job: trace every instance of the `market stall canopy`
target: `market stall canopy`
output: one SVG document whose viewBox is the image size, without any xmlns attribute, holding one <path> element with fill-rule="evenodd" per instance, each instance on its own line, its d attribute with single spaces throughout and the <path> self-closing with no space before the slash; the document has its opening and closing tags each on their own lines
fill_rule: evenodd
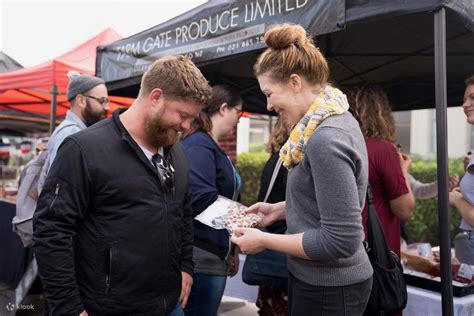
<svg viewBox="0 0 474 316">
<path fill-rule="evenodd" d="M 11 57 L 5 53 L 0 51 L 0 73 L 1 73 L 14 70 L 16 69 L 23 68 L 23 66 Z"/>
<path fill-rule="evenodd" d="M 50 119 L 52 93 L 54 85 L 57 90 L 57 117 L 62 118 L 69 107 L 66 97 L 67 87 L 69 80 L 66 74 L 71 70 L 80 73 L 95 74 L 96 50 L 97 46 L 105 45 L 122 38 L 110 27 L 102 32 L 70 51 L 58 57 L 33 67 L 18 69 L 0 74 L 0 119 L 7 120 L 2 122 L 2 127 L 7 121 L 16 124 L 20 121 L 34 121 L 47 130 Z M 134 99 L 121 97 L 111 97 L 111 112 L 117 107 L 129 106 Z M 24 124 L 18 124 L 17 128 L 22 128 Z"/>
<path fill-rule="evenodd" d="M 20 131 L 26 127 L 31 130 L 31 129 L 36 130 L 41 129 L 41 125 L 34 123 L 21 121 L 17 122 L 18 120 L 4 119 L 12 115 L 16 118 L 18 115 L 25 116 L 25 114 L 13 111 L 14 110 L 0 110 L 0 120 L 1 124 L 0 131 L 6 134 L 13 135 L 19 135 L 23 134 Z M 0 73 L 11 71 L 16 69 L 23 68 L 23 66 L 11 57 L 4 52 L 0 52 Z"/>
<path fill-rule="evenodd" d="M 266 113 L 265 101 L 253 73 L 253 64 L 264 47 L 262 36 L 269 25 L 282 22 L 290 22 L 302 24 L 315 38 L 317 43 L 330 62 L 332 82 L 342 87 L 357 83 L 374 83 L 385 87 L 393 104 L 394 110 L 404 110 L 434 107 L 434 75 L 433 12 L 441 8 L 447 8 L 447 48 L 448 102 L 450 106 L 460 105 L 464 88 L 462 80 L 474 71 L 474 2 L 467 0 L 434 0 L 412 1 L 388 0 L 339 0 L 323 1 L 295 0 L 282 1 L 254 0 L 231 1 L 227 0 L 216 0 L 204 4 L 190 11 L 157 26 L 99 49 L 97 59 L 97 74 L 105 79 L 111 93 L 126 96 L 136 96 L 142 74 L 153 61 L 161 56 L 173 54 L 183 54 L 191 57 L 200 68 L 212 84 L 225 83 L 235 86 L 241 91 L 244 99 L 244 110 L 256 113 Z"/>
</svg>

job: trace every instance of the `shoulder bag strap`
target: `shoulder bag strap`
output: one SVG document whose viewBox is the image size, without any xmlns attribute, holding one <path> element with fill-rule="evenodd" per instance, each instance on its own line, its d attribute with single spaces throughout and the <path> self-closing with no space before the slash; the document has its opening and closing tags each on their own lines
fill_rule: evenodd
<svg viewBox="0 0 474 316">
<path fill-rule="evenodd" d="M 279 158 L 275 166 L 270 182 L 264 199 L 263 202 L 267 202 L 267 200 L 270 194 L 277 176 L 278 174 L 283 161 L 280 159 Z"/>
<path fill-rule="evenodd" d="M 234 186 L 232 199 L 233 201 L 237 201 L 238 200 L 239 192 L 237 176 L 237 171 L 232 161 L 229 156 L 226 156 L 231 166 L 233 172 L 234 180 Z"/>
<path fill-rule="evenodd" d="M 371 256 L 384 267 L 390 266 L 390 254 L 390 250 L 387 243 L 384 231 L 382 227 L 373 202 L 373 195 L 370 184 L 368 184 L 367 189 L 367 200 L 368 206 L 367 225 L 366 223 L 367 231 L 367 240 L 369 248 L 372 253 Z"/>
</svg>

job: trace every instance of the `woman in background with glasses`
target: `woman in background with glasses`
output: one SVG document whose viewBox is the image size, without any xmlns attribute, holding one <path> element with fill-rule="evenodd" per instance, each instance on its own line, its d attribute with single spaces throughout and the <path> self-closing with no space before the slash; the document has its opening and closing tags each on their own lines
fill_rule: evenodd
<svg viewBox="0 0 474 316">
<path fill-rule="evenodd" d="M 200 115 L 194 122 L 190 130 L 181 142 L 189 159 L 189 186 L 193 196 L 192 201 L 194 216 L 199 214 L 216 201 L 219 195 L 235 200 L 238 198 L 241 185 L 240 177 L 236 171 L 234 166 L 223 150 L 218 146 L 219 139 L 228 135 L 235 129 L 242 112 L 242 101 L 238 91 L 226 85 L 213 86 L 211 100 L 203 109 Z M 193 285 L 185 311 L 185 315 L 216 315 L 224 290 L 228 274 L 234 276 L 238 270 L 238 251 L 231 246 L 227 229 L 214 229 L 194 220 L 194 248 L 193 257 L 195 264 Z"/>
</svg>

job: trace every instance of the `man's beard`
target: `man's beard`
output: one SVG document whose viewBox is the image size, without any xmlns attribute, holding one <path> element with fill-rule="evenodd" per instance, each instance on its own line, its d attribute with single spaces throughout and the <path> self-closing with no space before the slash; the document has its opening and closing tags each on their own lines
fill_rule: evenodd
<svg viewBox="0 0 474 316">
<path fill-rule="evenodd" d="M 83 117 L 87 126 L 90 126 L 94 124 L 102 119 L 106 117 L 106 111 L 103 110 L 99 111 L 95 111 L 92 107 L 88 99 L 86 99 L 86 105 L 83 112 Z"/>
<path fill-rule="evenodd" d="M 164 111 L 158 111 L 155 115 L 147 117 L 145 121 L 145 132 L 149 140 L 154 146 L 159 147 L 166 147 L 175 144 L 179 139 L 179 133 L 183 131 L 179 126 L 171 125 L 161 118 Z"/>
</svg>

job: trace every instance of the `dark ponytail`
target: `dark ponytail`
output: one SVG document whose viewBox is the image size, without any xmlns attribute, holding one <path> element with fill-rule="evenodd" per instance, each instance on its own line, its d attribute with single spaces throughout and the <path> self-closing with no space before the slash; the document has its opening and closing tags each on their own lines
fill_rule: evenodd
<svg viewBox="0 0 474 316">
<path fill-rule="evenodd" d="M 205 133 L 209 133 L 212 129 L 212 124 L 211 117 L 220 110 L 222 104 L 226 103 L 228 106 L 233 107 L 239 106 L 242 102 L 239 92 L 234 88 L 228 85 L 217 85 L 212 88 L 211 97 L 209 101 L 202 109 L 199 115 L 193 122 L 189 131 L 185 134 L 183 138 L 190 135 L 196 131 L 200 131 Z"/>
</svg>

